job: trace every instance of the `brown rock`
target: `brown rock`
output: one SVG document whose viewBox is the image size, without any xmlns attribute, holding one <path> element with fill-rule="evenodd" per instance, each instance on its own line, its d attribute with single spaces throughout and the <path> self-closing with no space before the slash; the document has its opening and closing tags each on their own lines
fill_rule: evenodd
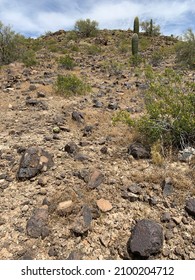
<svg viewBox="0 0 195 280">
<path fill-rule="evenodd" d="M 104 178 L 103 174 L 98 170 L 97 169 L 95 170 L 90 174 L 88 183 L 88 187 L 92 188 L 92 189 L 96 188 L 103 182 Z"/>
<path fill-rule="evenodd" d="M 97 201 L 97 205 L 99 209 L 103 212 L 107 212 L 111 210 L 113 207 L 111 203 L 109 201 L 102 198 L 98 200 Z"/>
<path fill-rule="evenodd" d="M 64 201 L 59 203 L 57 207 L 57 211 L 58 215 L 63 216 L 67 215 L 69 213 L 72 211 L 72 207 L 73 203 L 72 200 L 67 200 L 69 201 Z"/>
</svg>

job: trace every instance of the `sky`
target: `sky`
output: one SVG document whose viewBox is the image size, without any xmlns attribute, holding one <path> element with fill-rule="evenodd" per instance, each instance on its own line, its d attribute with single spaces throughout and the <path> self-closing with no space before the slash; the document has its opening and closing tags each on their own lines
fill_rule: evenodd
<svg viewBox="0 0 195 280">
<path fill-rule="evenodd" d="M 195 33 L 195 0 L 111 0 L 27 0 L 0 0 L 0 21 L 5 25 L 10 25 L 13 30 L 28 37 L 36 37 L 44 34 L 49 31 L 57 31 L 61 29 L 68 30 L 72 30 L 76 21 L 80 19 L 87 19 L 96 20 L 99 24 L 99 29 L 132 29 L 134 19 L 137 15 L 141 21 L 153 19 L 155 23 L 160 25 L 162 34 L 167 35 L 171 35 L 172 34 L 176 36 L 181 35 L 190 27 Z"/>
</svg>

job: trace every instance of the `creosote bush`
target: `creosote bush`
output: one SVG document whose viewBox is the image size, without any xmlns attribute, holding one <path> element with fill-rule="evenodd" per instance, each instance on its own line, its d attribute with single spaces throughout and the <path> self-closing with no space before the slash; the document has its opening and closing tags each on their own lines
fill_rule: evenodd
<svg viewBox="0 0 195 280">
<path fill-rule="evenodd" d="M 68 70 L 72 70 L 76 65 L 76 64 L 73 59 L 74 58 L 72 58 L 68 55 L 61 57 L 58 59 L 58 63 L 61 68 L 64 68 Z"/>
<path fill-rule="evenodd" d="M 54 86 L 56 93 L 61 94 L 67 97 L 74 95 L 81 95 L 86 93 L 90 91 L 91 87 L 76 76 L 77 75 L 72 74 L 68 74 L 64 76 L 63 75 L 59 75 L 57 76 L 57 80 Z"/>
<path fill-rule="evenodd" d="M 113 118 L 114 122 L 121 121 L 134 127 L 135 131 L 139 133 L 139 137 L 144 142 L 151 145 L 151 146 L 158 142 L 158 146 L 153 146 L 155 160 L 161 162 L 161 156 L 159 152 L 159 143 L 164 147 L 172 147 L 181 148 L 194 143 L 195 139 L 195 87 L 193 83 L 182 81 L 182 77 L 171 69 L 166 69 L 164 73 L 158 74 L 154 73 L 152 69 L 148 68 L 146 71 L 146 77 L 150 86 L 145 93 L 145 105 L 146 113 L 140 118 L 132 120 L 130 116 L 127 112 L 119 114 Z"/>
</svg>

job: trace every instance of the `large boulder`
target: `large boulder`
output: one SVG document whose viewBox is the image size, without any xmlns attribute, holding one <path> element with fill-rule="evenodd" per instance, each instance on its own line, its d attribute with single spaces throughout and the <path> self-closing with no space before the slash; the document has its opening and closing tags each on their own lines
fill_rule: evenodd
<svg viewBox="0 0 195 280">
<path fill-rule="evenodd" d="M 151 255 L 158 253 L 159 253 L 162 248 L 163 244 L 163 232 L 162 228 L 159 224 L 152 220 L 147 219 L 143 219 L 143 220 L 138 221 L 134 228 L 133 228 L 131 236 L 128 242 L 128 251 L 136 255 L 138 255 L 142 257 L 147 258 Z"/>
</svg>

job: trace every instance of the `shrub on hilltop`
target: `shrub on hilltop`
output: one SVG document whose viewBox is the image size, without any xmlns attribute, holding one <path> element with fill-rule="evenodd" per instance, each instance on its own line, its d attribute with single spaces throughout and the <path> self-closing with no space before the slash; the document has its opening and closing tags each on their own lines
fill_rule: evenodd
<svg viewBox="0 0 195 280">
<path fill-rule="evenodd" d="M 75 30 L 79 32 L 82 38 L 83 37 L 93 37 L 97 35 L 98 31 L 98 22 L 93 20 L 88 19 L 84 20 L 81 19 L 81 20 L 76 21 L 75 26 Z"/>
</svg>

